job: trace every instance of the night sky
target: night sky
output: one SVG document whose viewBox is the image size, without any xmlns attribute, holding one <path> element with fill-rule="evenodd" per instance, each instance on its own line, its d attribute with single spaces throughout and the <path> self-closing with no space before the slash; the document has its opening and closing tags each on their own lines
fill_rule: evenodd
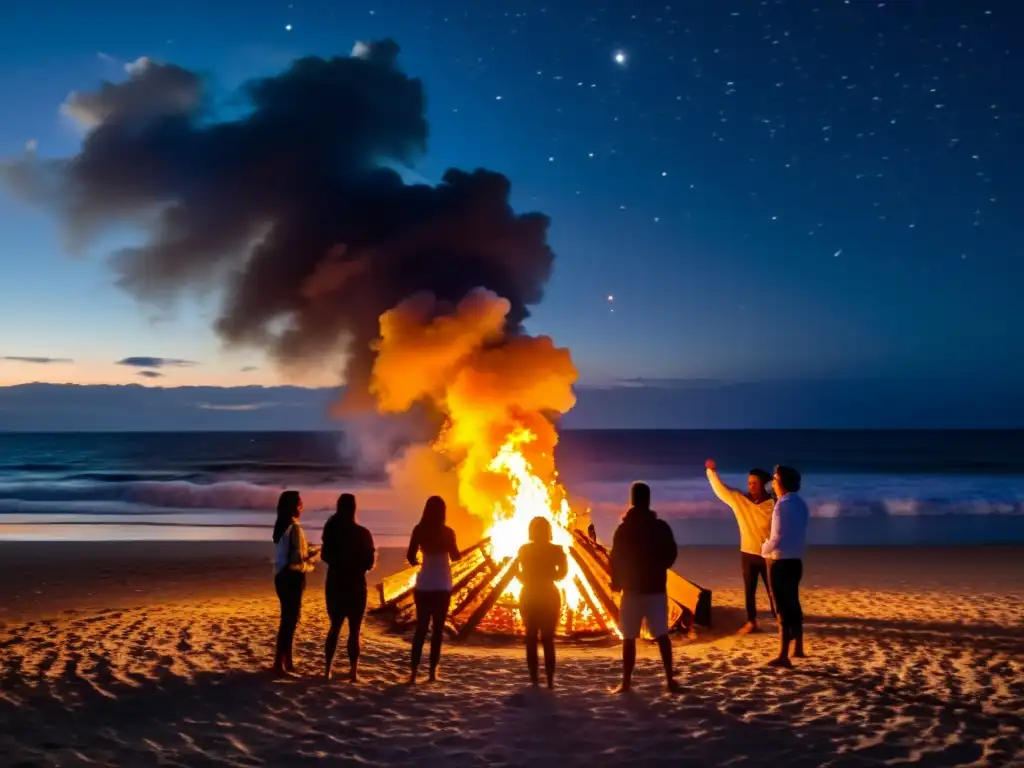
<svg viewBox="0 0 1024 768">
<path fill-rule="evenodd" d="M 401 45 L 400 66 L 425 82 L 430 128 L 427 157 L 406 178 L 436 182 L 447 167 L 498 169 L 512 179 L 514 205 L 550 215 L 556 271 L 528 327 L 572 348 L 585 383 L 619 378 L 744 380 L 829 378 L 914 380 L 935 377 L 1024 382 L 1024 359 L 1016 296 L 1024 277 L 1020 232 L 1024 162 L 1024 90 L 1013 85 L 1023 67 L 1024 6 L 1013 2 L 603 2 L 201 2 L 136 4 L 58 0 L 41 9 L 23 4 L 6 11 L 0 38 L 0 92 L 7 106 L 0 132 L 0 155 L 15 155 L 28 145 L 42 157 L 74 154 L 80 136 L 57 112 L 69 91 L 124 78 L 124 63 L 146 56 L 206 72 L 224 94 L 251 76 L 274 74 L 299 55 L 346 55 L 358 41 L 392 37 Z M 0 328 L 0 354 L 81 359 L 83 374 L 10 360 L 2 381 L 117 381 L 115 360 L 150 353 L 202 363 L 190 383 L 235 382 L 227 373 L 253 361 L 218 359 L 206 312 L 151 325 L 134 301 L 118 292 L 100 251 L 86 261 L 67 261 L 50 218 L 4 196 L 0 209 L 5 242 L 0 247 L 0 300 L 22 320 Z"/>
</svg>

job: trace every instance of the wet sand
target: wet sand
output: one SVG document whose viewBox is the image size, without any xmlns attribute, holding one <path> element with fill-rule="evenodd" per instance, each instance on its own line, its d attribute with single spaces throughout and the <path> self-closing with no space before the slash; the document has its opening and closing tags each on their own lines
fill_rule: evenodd
<svg viewBox="0 0 1024 768">
<path fill-rule="evenodd" d="M 791 672 L 763 668 L 776 649 L 766 599 L 759 595 L 765 634 L 739 637 L 734 632 L 744 621 L 737 551 L 715 548 L 682 550 L 679 572 L 714 591 L 714 628 L 674 642 L 682 696 L 663 696 L 656 649 L 642 644 L 633 694 L 611 696 L 618 674 L 618 648 L 560 644 L 557 689 L 553 693 L 529 691 L 520 647 L 504 643 L 446 643 L 442 684 L 406 687 L 408 637 L 390 633 L 381 619 L 367 618 L 360 685 L 318 680 L 325 617 L 319 571 L 311 576 L 295 651 L 302 678 L 278 683 L 267 676 L 277 618 L 268 545 L 241 543 L 1 543 L 0 558 L 0 765 L 302 765 L 306 764 L 507 766 L 730 765 L 1020 765 L 1024 759 L 1024 548 L 926 549 L 817 548 L 807 559 L 803 586 L 808 657 Z M 400 568 L 401 551 L 384 550 L 377 575 Z"/>
</svg>

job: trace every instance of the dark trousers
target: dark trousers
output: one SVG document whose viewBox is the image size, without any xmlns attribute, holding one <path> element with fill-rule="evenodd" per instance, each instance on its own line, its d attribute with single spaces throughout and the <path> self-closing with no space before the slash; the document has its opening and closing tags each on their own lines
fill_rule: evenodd
<svg viewBox="0 0 1024 768">
<path fill-rule="evenodd" d="M 326 664 L 329 669 L 333 661 L 343 623 L 348 620 L 348 631 L 347 652 L 350 664 L 354 667 L 359 658 L 360 648 L 360 632 L 367 602 L 367 590 L 365 584 L 347 584 L 332 577 L 330 569 L 326 580 L 325 593 L 327 611 L 330 621 L 330 626 L 325 646 Z"/>
<path fill-rule="evenodd" d="M 756 622 L 757 613 L 756 602 L 756 592 L 759 578 L 764 584 L 765 590 L 768 595 L 773 618 L 776 614 L 776 609 L 772 597 L 766 560 L 761 556 L 743 552 L 741 555 L 742 571 L 744 587 L 746 613 L 748 622 Z"/>
<path fill-rule="evenodd" d="M 301 604 L 306 581 L 304 573 L 287 568 L 275 575 L 275 588 L 281 607 L 281 613 L 276 645 L 276 653 L 274 663 L 275 668 L 292 669 L 294 665 L 292 653 L 295 632 L 301 615 Z"/>
<path fill-rule="evenodd" d="M 416 625 L 413 640 L 411 665 L 414 670 L 418 668 L 429 626 L 431 630 L 430 667 L 432 671 L 439 664 L 444 627 L 450 604 L 451 594 L 447 591 L 417 591 L 414 594 L 416 613 Z"/>
<path fill-rule="evenodd" d="M 798 639 L 802 634 L 803 615 L 799 595 L 799 588 L 803 568 L 801 559 L 781 559 L 770 561 L 768 568 L 770 586 L 782 628 L 788 633 L 790 639 Z"/>
</svg>

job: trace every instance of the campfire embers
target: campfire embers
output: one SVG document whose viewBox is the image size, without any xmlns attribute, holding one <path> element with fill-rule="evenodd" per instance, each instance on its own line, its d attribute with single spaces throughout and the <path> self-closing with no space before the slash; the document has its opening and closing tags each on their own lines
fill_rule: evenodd
<svg viewBox="0 0 1024 768">
<path fill-rule="evenodd" d="M 456 638 L 463 639 L 475 631 L 492 635 L 518 635 L 524 632 L 517 605 L 517 557 L 494 558 L 490 539 L 484 539 L 465 552 L 462 558 L 452 565 L 453 587 L 447 627 Z M 580 638 L 618 634 L 618 596 L 610 589 L 610 562 L 608 550 L 579 531 L 573 531 L 569 555 L 574 564 L 565 580 L 572 580 L 581 598 L 575 608 L 565 599 L 557 633 L 563 637 Z M 670 572 L 668 586 L 670 627 L 674 629 L 694 623 L 710 627 L 711 593 Z M 409 627 L 415 620 L 413 589 L 418 568 L 412 567 L 385 578 L 379 585 L 380 610 L 389 613 L 396 628 Z"/>
</svg>

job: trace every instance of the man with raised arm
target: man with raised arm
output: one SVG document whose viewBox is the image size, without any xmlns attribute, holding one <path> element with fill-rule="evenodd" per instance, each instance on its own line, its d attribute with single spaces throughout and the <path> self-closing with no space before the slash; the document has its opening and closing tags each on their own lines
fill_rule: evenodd
<svg viewBox="0 0 1024 768">
<path fill-rule="evenodd" d="M 775 605 L 770 591 L 766 561 L 762 554 L 762 545 L 769 538 L 774 502 L 766 487 L 771 481 L 771 475 L 764 470 L 756 468 L 749 471 L 747 493 L 726 486 L 718 476 L 716 463 L 712 458 L 706 461 L 707 478 L 715 495 L 733 510 L 740 532 L 741 565 L 744 586 L 747 623 L 740 629 L 740 634 L 758 632 L 756 598 L 758 579 L 763 581 L 773 616 L 775 616 Z"/>
</svg>

